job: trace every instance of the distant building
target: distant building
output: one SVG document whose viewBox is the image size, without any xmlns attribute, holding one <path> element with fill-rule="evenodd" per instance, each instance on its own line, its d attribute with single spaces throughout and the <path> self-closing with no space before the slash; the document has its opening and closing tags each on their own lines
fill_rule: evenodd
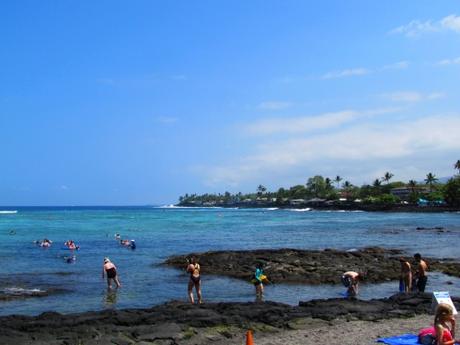
<svg viewBox="0 0 460 345">
<path fill-rule="evenodd" d="M 394 188 L 390 190 L 391 194 L 398 197 L 402 200 L 407 200 L 412 192 L 421 193 L 429 193 L 429 189 L 426 187 L 397 187 L 399 188 Z"/>
<path fill-rule="evenodd" d="M 306 204 L 316 206 L 320 206 L 324 204 L 326 200 L 326 199 L 317 198 L 313 198 L 308 200 L 307 199 Z"/>
<path fill-rule="evenodd" d="M 292 199 L 289 201 L 290 205 L 296 206 L 294 205 L 301 205 L 306 203 L 307 202 L 303 199 Z"/>
</svg>

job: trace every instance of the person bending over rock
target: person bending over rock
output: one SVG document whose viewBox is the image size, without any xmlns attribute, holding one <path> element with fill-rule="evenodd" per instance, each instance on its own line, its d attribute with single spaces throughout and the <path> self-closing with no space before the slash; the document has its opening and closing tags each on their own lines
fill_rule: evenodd
<svg viewBox="0 0 460 345">
<path fill-rule="evenodd" d="M 352 271 L 348 271 L 342 274 L 341 280 L 344 286 L 348 288 L 347 293 L 349 297 L 353 297 L 357 296 L 359 288 L 359 281 L 363 279 L 363 273 L 360 273 Z"/>
<path fill-rule="evenodd" d="M 115 283 L 117 288 L 121 287 L 121 285 L 118 278 L 116 266 L 111 262 L 109 258 L 105 257 L 107 258 L 104 258 L 104 263 L 102 273 L 102 278 L 104 278 L 106 273 L 107 277 L 107 281 L 108 289 L 111 289 L 111 281 L 113 280 Z"/>
</svg>

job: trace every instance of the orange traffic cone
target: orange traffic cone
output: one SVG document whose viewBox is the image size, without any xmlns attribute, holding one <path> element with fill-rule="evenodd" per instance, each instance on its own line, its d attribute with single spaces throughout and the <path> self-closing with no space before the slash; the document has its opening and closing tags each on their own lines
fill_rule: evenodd
<svg viewBox="0 0 460 345">
<path fill-rule="evenodd" d="M 253 336 L 252 331 L 250 330 L 248 330 L 246 334 L 246 345 L 254 345 Z"/>
</svg>

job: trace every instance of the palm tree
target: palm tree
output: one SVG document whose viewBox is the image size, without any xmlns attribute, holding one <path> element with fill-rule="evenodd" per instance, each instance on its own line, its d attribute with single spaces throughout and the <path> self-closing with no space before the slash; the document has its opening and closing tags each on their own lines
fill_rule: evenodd
<svg viewBox="0 0 460 345">
<path fill-rule="evenodd" d="M 336 184 L 337 182 L 337 189 L 339 189 L 339 185 L 342 180 L 344 180 L 338 175 L 337 175 L 334 181 Z"/>
<path fill-rule="evenodd" d="M 414 193 L 415 193 L 415 189 L 417 185 L 417 182 L 414 180 L 409 180 L 408 185 L 411 189 L 411 192 Z"/>
<path fill-rule="evenodd" d="M 459 170 L 459 175 L 460 173 L 460 160 L 456 160 L 458 161 L 454 164 L 454 168 L 458 170 Z"/>
<path fill-rule="evenodd" d="M 384 174 L 383 181 L 384 181 L 388 184 L 391 179 L 391 178 L 395 175 L 389 172 L 387 172 Z"/>
<path fill-rule="evenodd" d="M 331 179 L 327 177 L 324 181 L 325 181 L 325 184 L 326 190 L 331 190 L 333 188 L 331 184 L 332 184 L 332 180 Z"/>
<path fill-rule="evenodd" d="M 432 192 L 432 188 L 434 183 L 438 180 L 435 175 L 430 172 L 426 175 L 426 179 L 425 180 L 426 184 L 429 184 L 430 188 L 430 193 Z"/>
<path fill-rule="evenodd" d="M 351 195 L 351 189 L 353 186 L 349 181 L 345 181 L 342 186 L 345 191 L 345 195 L 343 195 L 347 198 L 345 199 L 350 199 Z"/>
<path fill-rule="evenodd" d="M 268 189 L 262 185 L 259 185 L 257 188 L 257 195 L 261 196 L 261 195 Z"/>
<path fill-rule="evenodd" d="M 351 188 L 352 186 L 352 185 L 349 181 L 345 181 L 343 185 L 344 188 L 347 189 Z"/>
<path fill-rule="evenodd" d="M 376 187 L 380 187 L 381 185 L 381 180 L 379 179 L 375 179 L 373 183 L 373 186 Z"/>
</svg>

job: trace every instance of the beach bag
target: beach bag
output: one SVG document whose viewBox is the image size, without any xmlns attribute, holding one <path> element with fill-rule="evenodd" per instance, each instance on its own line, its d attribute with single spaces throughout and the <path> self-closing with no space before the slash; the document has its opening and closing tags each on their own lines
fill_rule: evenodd
<svg viewBox="0 0 460 345">
<path fill-rule="evenodd" d="M 418 335 L 418 342 L 423 345 L 436 345 L 436 332 L 434 327 L 430 327 L 421 330 Z"/>
</svg>

